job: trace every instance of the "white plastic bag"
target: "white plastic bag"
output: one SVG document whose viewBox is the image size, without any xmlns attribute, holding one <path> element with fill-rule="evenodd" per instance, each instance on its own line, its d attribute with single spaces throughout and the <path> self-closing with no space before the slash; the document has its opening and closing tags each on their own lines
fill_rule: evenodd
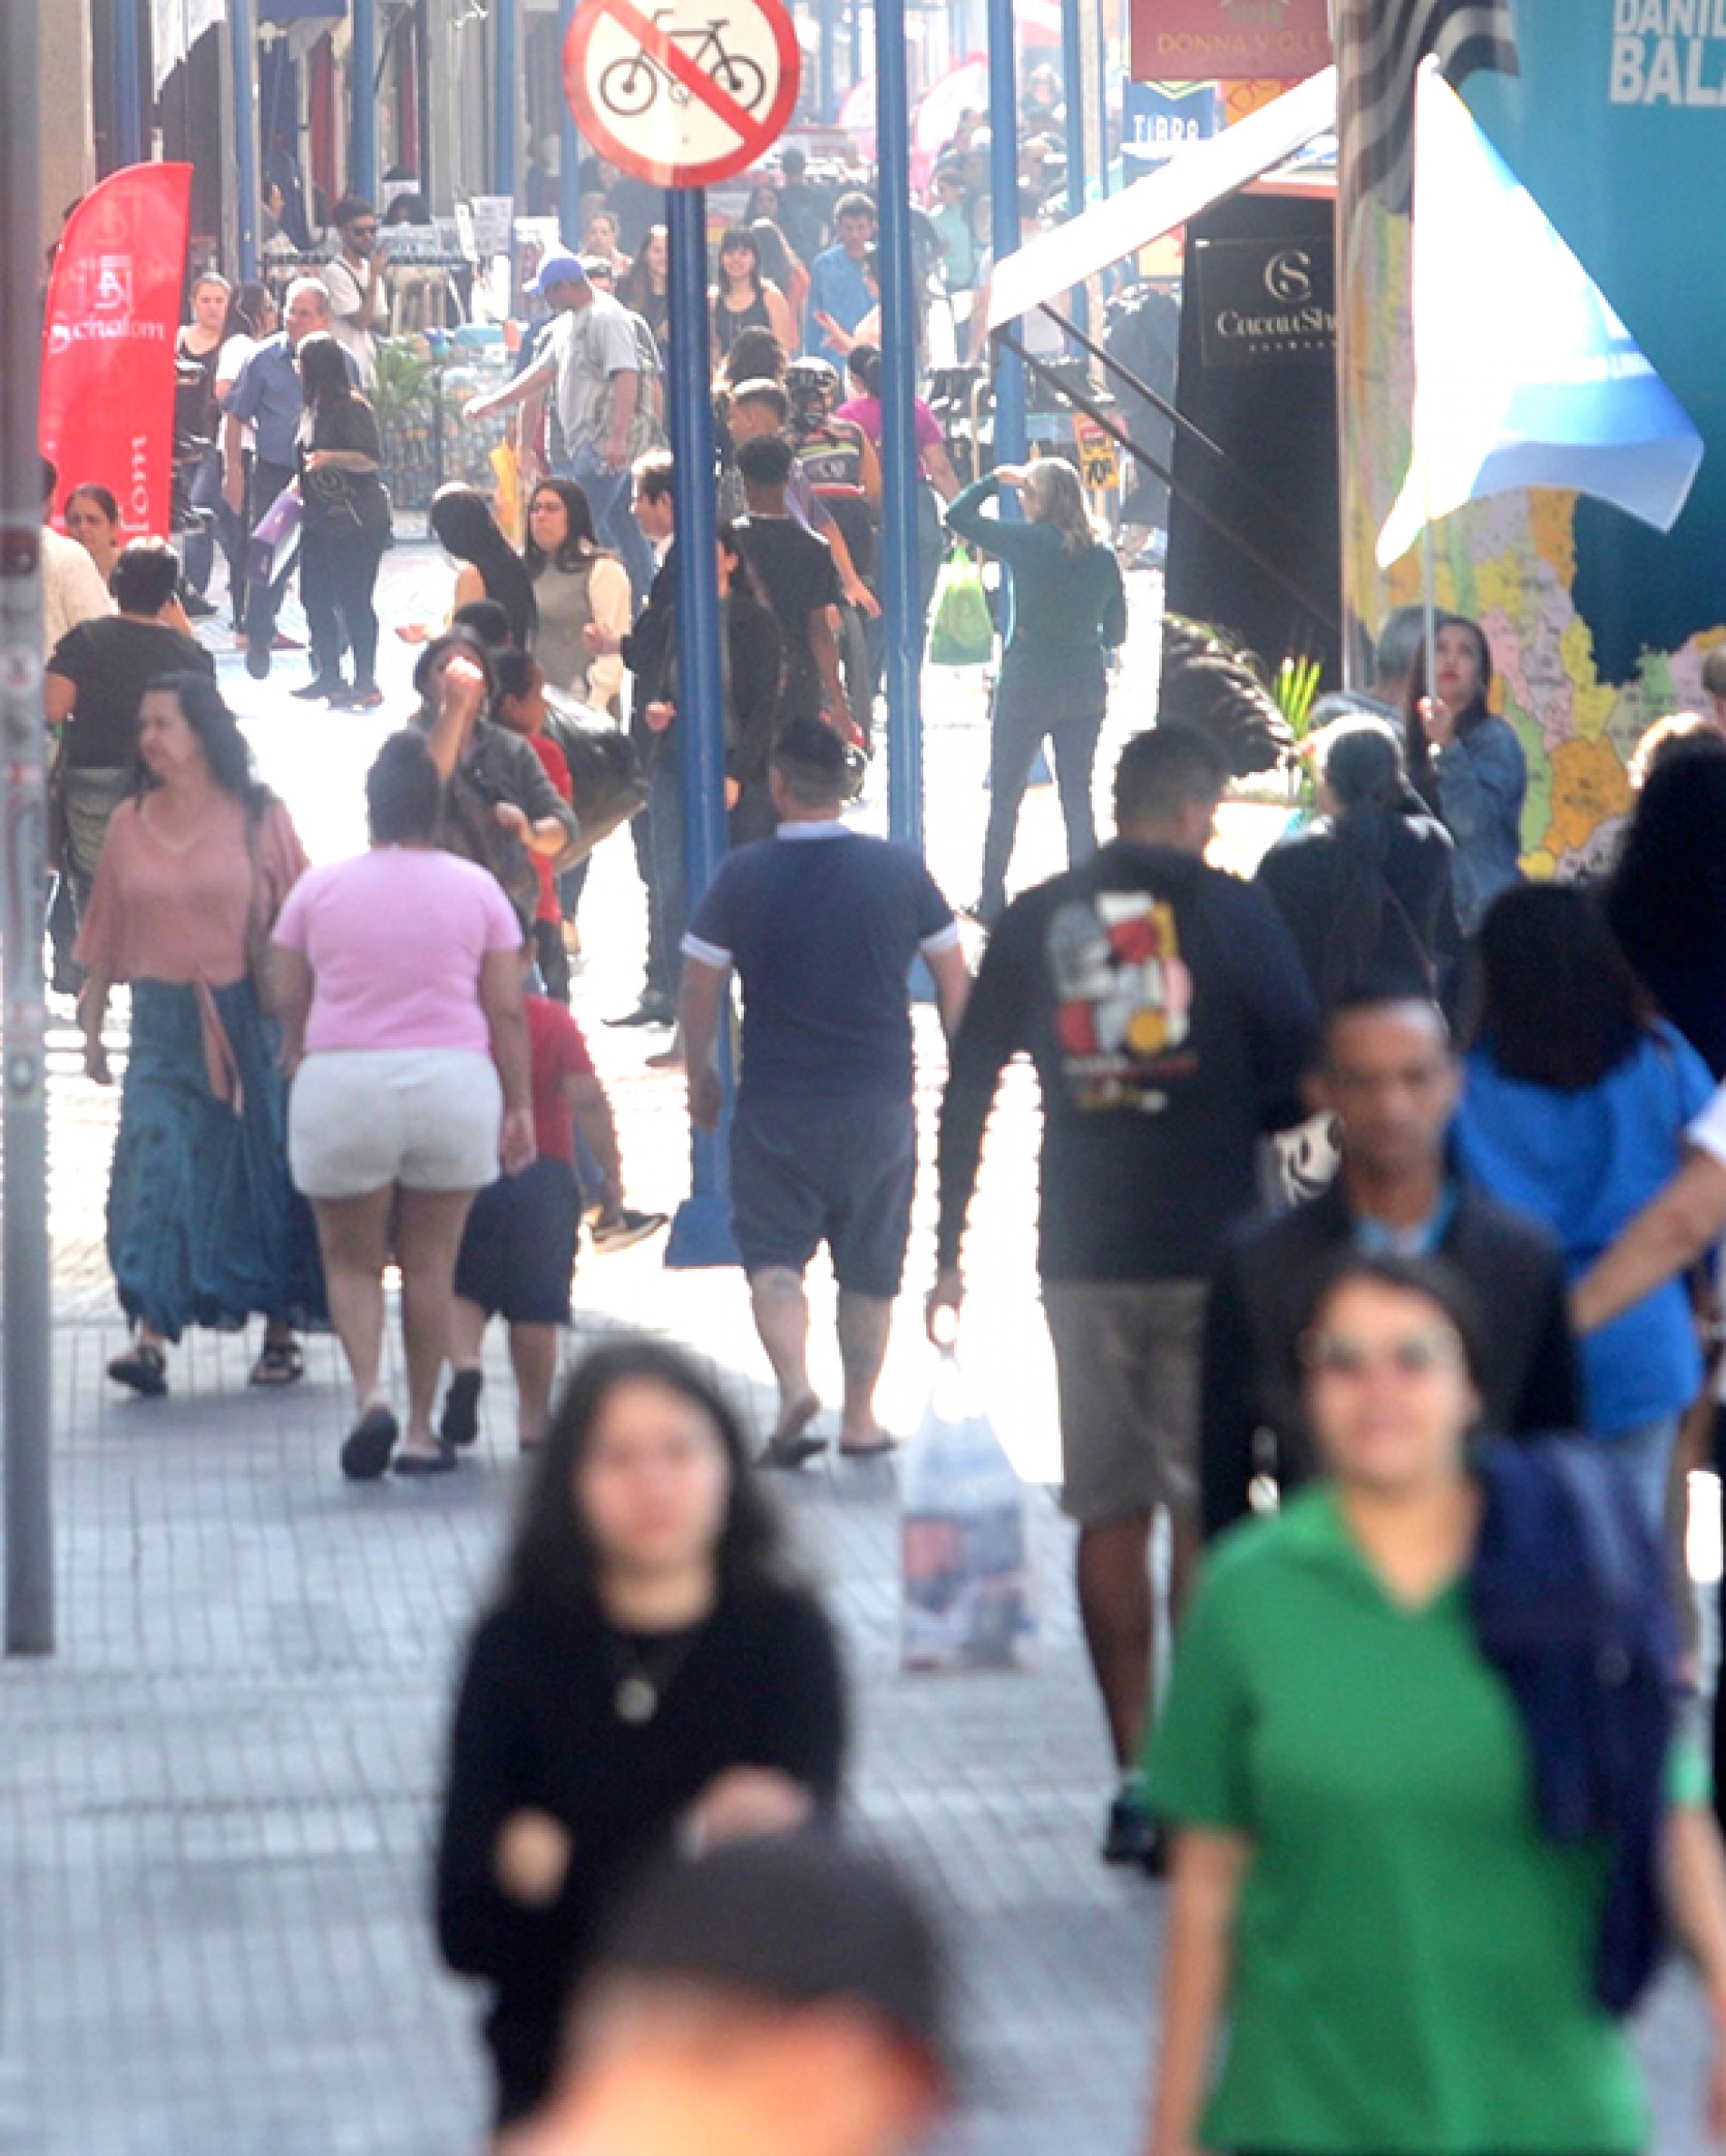
<svg viewBox="0 0 1726 2156">
<path fill-rule="evenodd" d="M 923 1419 L 902 1462 L 902 1666 L 904 1671 L 1009 1670 L 1033 1667 L 1037 1657 L 1035 1567 L 1023 1486 L 985 1413 L 969 1399 L 963 1376 L 951 1351 L 943 1351 Z"/>
</svg>

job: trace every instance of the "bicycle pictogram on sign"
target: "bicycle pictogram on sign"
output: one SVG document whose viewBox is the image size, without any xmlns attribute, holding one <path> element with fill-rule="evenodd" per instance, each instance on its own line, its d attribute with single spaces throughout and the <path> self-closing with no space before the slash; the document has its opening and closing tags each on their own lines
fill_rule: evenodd
<svg viewBox="0 0 1726 2156">
<path fill-rule="evenodd" d="M 564 52 L 565 87 L 577 122 L 597 151 L 639 179 L 661 186 L 700 186 L 729 177 L 755 161 L 783 130 L 795 102 L 800 60 L 795 34 L 780 0 L 670 0 L 649 10 L 634 0 L 583 0 L 571 23 Z"/>
</svg>

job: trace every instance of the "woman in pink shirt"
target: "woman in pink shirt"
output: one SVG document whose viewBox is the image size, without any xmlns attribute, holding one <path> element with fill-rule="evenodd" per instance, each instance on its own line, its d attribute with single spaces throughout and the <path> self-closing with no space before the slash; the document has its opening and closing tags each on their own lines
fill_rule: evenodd
<svg viewBox="0 0 1726 2156">
<path fill-rule="evenodd" d="M 108 1203 L 108 1250 L 121 1302 L 136 1332 L 132 1348 L 108 1366 L 111 1378 L 148 1397 L 167 1392 L 166 1348 L 190 1324 L 239 1330 L 255 1312 L 268 1322 L 252 1383 L 281 1386 L 302 1374 L 292 1322 L 321 1315 L 323 1298 L 312 1229 L 288 1183 L 277 1035 L 261 1005 L 253 972 L 277 914 L 307 863 L 287 808 L 252 777 L 249 751 L 211 676 L 192 672 L 166 675 L 143 693 L 139 714 L 139 778 L 111 820 L 75 954 L 89 974 L 79 1007 L 89 1077 L 112 1083 L 102 1027 L 112 986 L 131 984 L 131 1034 Z"/>
<path fill-rule="evenodd" d="M 959 494 L 961 483 L 949 455 L 942 429 L 930 406 L 920 396 L 912 400 L 914 440 L 922 484 L 916 493 L 917 541 L 922 622 L 925 626 L 946 542 L 941 513 L 934 497 L 949 502 Z M 835 417 L 856 424 L 879 451 L 883 441 L 882 355 L 873 344 L 858 343 L 845 356 L 850 397 L 836 409 Z"/>
<path fill-rule="evenodd" d="M 520 980 L 521 925 L 500 884 L 487 871 L 436 847 L 443 784 L 424 736 L 410 729 L 385 741 L 366 780 L 372 850 L 355 859 L 308 872 L 275 924 L 275 975 L 289 1076 L 288 1152 L 294 1180 L 316 1214 L 333 1318 L 354 1378 L 358 1414 L 341 1451 L 342 1470 L 351 1479 L 375 1479 L 391 1464 L 404 1476 L 451 1469 L 457 1456 L 433 1434 L 432 1413 L 448 1346 L 456 1256 L 473 1195 L 502 1172 L 518 1173 L 535 1158 L 529 1049 Z M 393 1255 L 402 1273 L 401 1313 L 409 1397 L 406 1429 L 401 1430 L 382 1384 L 384 1273 Z"/>
</svg>

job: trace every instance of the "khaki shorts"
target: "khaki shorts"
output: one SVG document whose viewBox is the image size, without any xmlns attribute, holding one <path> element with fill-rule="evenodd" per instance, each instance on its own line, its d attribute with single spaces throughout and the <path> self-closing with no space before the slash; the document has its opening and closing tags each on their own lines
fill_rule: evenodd
<svg viewBox="0 0 1726 2156">
<path fill-rule="evenodd" d="M 1063 1510 L 1083 1525 L 1097 1526 L 1163 1507 L 1183 1521 L 1195 1521 L 1198 1503 L 1197 1453 L 1203 1324 L 1208 1283 L 1187 1279 L 1146 1282 L 1044 1283 L 1043 1297 L 1057 1363 L 1064 1464 Z"/>
</svg>

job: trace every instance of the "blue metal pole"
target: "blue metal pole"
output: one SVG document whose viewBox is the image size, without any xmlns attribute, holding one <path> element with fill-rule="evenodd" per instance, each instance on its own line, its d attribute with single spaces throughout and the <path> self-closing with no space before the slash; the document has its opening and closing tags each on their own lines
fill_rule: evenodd
<svg viewBox="0 0 1726 2156">
<path fill-rule="evenodd" d="M 254 0 L 229 0 L 228 32 L 234 116 L 237 179 L 237 239 L 239 276 L 250 280 L 258 276 L 259 258 L 259 207 L 258 114 Z"/>
<path fill-rule="evenodd" d="M 141 163 L 144 157 L 144 112 L 140 11 L 143 0 L 113 0 L 112 18 L 113 114 L 112 139 L 115 168 Z"/>
<path fill-rule="evenodd" d="M 997 262 L 1019 247 L 1018 102 L 1014 0 L 987 0 L 990 143 L 991 250 Z M 1027 451 L 1026 389 L 1024 366 L 1017 356 L 998 350 L 995 356 L 993 447 L 995 463 L 1021 463 Z"/>
<path fill-rule="evenodd" d="M 890 833 L 896 840 L 923 851 L 922 742 L 919 696 L 922 631 L 917 535 L 917 474 L 913 402 L 916 376 L 915 336 L 919 312 L 914 289 L 911 225 L 910 113 L 904 0 L 875 0 L 879 239 L 883 338 L 882 458 L 883 488 L 883 553 L 888 709 Z"/>
<path fill-rule="evenodd" d="M 1110 194 L 1112 168 L 1109 147 L 1111 124 L 1109 52 L 1106 0 L 1096 0 L 1096 34 L 1097 52 L 1097 102 L 1099 173 L 1098 178 L 1099 198 L 1107 200 Z"/>
<path fill-rule="evenodd" d="M 817 116 L 824 124 L 832 124 L 838 112 L 836 32 L 837 0 L 817 0 L 818 48 L 817 53 Z"/>
<path fill-rule="evenodd" d="M 349 62 L 349 191 L 368 201 L 375 203 L 378 174 L 376 142 L 376 0 L 354 0 Z"/>
<path fill-rule="evenodd" d="M 583 154 L 582 139 L 566 97 L 560 98 L 559 137 L 560 141 L 559 206 L 561 236 L 567 246 L 579 247 L 581 238 L 580 169 Z M 576 9 L 576 0 L 559 0 L 560 65 Z"/>
<path fill-rule="evenodd" d="M 1087 205 L 1084 103 L 1086 88 L 1080 9 L 1084 0 L 1061 0 L 1065 130 L 1067 165 L 1067 214 L 1069 219 L 1082 215 Z M 1087 294 L 1082 284 L 1075 288 L 1069 299 L 1078 327 L 1089 333 Z"/>
<path fill-rule="evenodd" d="M 493 193 L 513 198 L 517 191 L 520 126 L 519 0 L 492 0 L 494 28 L 494 96 Z"/>
<path fill-rule="evenodd" d="M 723 698 L 720 660 L 721 619 L 717 580 L 717 493 L 708 359 L 707 262 L 705 190 L 674 190 L 668 194 L 668 412 L 676 475 L 677 564 L 678 736 L 681 774 L 685 901 L 691 915 L 716 874 L 727 849 Z M 728 1152 L 730 1088 L 726 1032 L 721 1026 L 720 1067 L 726 1082 L 726 1112 L 718 1133 L 692 1132 L 692 1195 L 678 1208 L 667 1248 L 666 1264 L 685 1269 L 741 1263 L 731 1235 Z"/>
</svg>

